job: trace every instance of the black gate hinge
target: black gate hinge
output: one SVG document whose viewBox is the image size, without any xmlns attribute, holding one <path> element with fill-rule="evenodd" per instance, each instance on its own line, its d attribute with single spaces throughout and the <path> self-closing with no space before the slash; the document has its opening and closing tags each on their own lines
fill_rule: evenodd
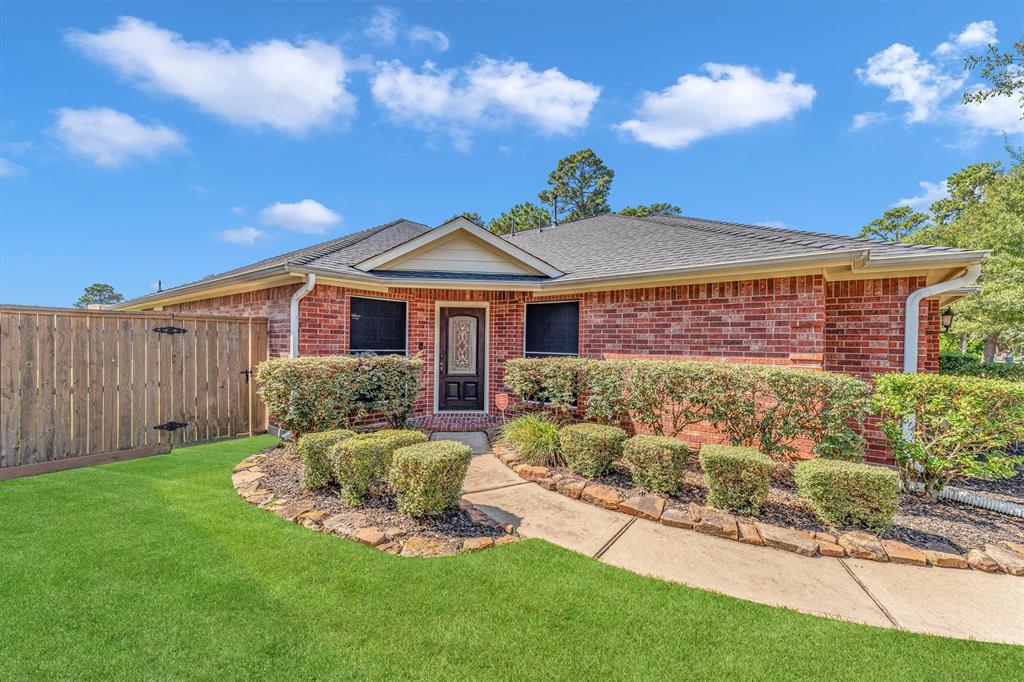
<svg viewBox="0 0 1024 682">
<path fill-rule="evenodd" d="M 180 428 L 188 426 L 189 424 L 175 421 L 170 421 L 163 424 L 158 425 L 153 428 L 156 430 L 163 430 L 168 432 L 172 432 Z"/>
<path fill-rule="evenodd" d="M 153 332 L 172 335 L 177 334 L 185 334 L 188 330 L 180 327 L 170 326 L 165 327 L 157 327 L 153 328 Z"/>
</svg>

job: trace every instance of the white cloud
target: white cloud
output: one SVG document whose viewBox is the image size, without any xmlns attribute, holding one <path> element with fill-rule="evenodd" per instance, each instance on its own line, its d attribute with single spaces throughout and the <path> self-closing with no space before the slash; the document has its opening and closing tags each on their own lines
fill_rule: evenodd
<svg viewBox="0 0 1024 682">
<path fill-rule="evenodd" d="M 706 137 L 751 127 L 759 124 L 792 118 L 799 110 L 810 107 L 816 95 L 815 88 L 811 84 L 797 83 L 792 72 L 780 72 L 771 80 L 763 78 L 757 71 L 746 66 L 706 63 L 702 68 L 708 75 L 685 74 L 676 83 L 659 92 L 646 92 L 632 119 L 617 124 L 617 128 L 630 134 L 637 140 L 664 149 L 678 149 Z"/>
<path fill-rule="evenodd" d="M 398 10 L 387 7 L 376 7 L 368 20 L 364 32 L 366 36 L 383 43 L 392 44 L 396 42 L 399 32 L 399 26 L 401 19 L 401 14 Z"/>
<path fill-rule="evenodd" d="M 926 181 L 920 181 L 919 185 L 922 191 L 919 195 L 900 199 L 892 206 L 908 206 L 914 209 L 926 209 L 930 207 L 932 203 L 949 196 L 947 181 L 944 180 L 939 183 L 933 183 Z"/>
<path fill-rule="evenodd" d="M 409 42 L 413 44 L 423 44 L 439 52 L 444 52 L 448 50 L 450 43 L 448 37 L 444 32 L 424 26 L 417 25 L 412 27 L 406 32 L 406 36 Z"/>
<path fill-rule="evenodd" d="M 882 112 L 869 111 L 854 115 L 849 130 L 853 132 L 859 131 L 870 126 L 882 123 L 888 120 L 888 116 Z"/>
<path fill-rule="evenodd" d="M 130 115 L 108 108 L 73 109 L 62 108 L 57 111 L 57 122 L 53 132 L 71 152 L 88 159 L 100 166 L 114 168 L 122 166 L 136 158 L 153 158 L 165 152 L 184 149 L 184 137 L 174 129 L 158 124 L 148 125 L 140 122 Z"/>
<path fill-rule="evenodd" d="M 440 70 L 428 61 L 418 73 L 397 60 L 379 63 L 372 78 L 371 89 L 375 101 L 389 112 L 393 119 L 412 124 L 429 131 L 448 133 L 458 146 L 465 148 L 470 143 L 473 128 L 495 128 L 522 121 L 547 134 L 565 134 L 584 127 L 601 90 L 598 86 L 568 77 L 556 68 L 536 72 L 527 62 L 480 57 L 468 67 Z"/>
<path fill-rule="evenodd" d="M 782 221 L 774 220 L 768 220 L 754 223 L 756 225 L 771 228 L 788 229 L 788 225 Z"/>
<path fill-rule="evenodd" d="M 18 176 L 24 174 L 27 170 L 25 167 L 15 163 L 5 158 L 0 157 L 0 178 L 9 178 Z"/>
<path fill-rule="evenodd" d="M 250 226 L 244 226 L 239 228 L 225 229 L 220 234 L 220 238 L 225 241 L 233 244 L 242 245 L 253 245 L 259 240 L 267 236 L 266 232 Z"/>
<path fill-rule="evenodd" d="M 963 86 L 964 79 L 960 77 L 953 77 L 943 73 L 931 62 L 922 59 L 912 47 L 896 43 L 868 58 L 865 68 L 855 70 L 862 82 L 887 89 L 889 93 L 887 100 L 893 102 L 906 102 L 910 107 L 904 118 L 909 124 L 930 120 L 935 115 L 942 100 Z"/>
<path fill-rule="evenodd" d="M 980 47 L 986 47 L 990 44 L 997 44 L 997 28 L 994 22 L 987 20 L 969 23 L 960 34 L 951 34 L 949 41 L 941 43 L 932 53 L 937 56 L 946 57 L 962 54 L 965 49 Z"/>
<path fill-rule="evenodd" d="M 235 206 L 229 210 L 234 214 L 240 216 L 245 215 L 247 211 L 244 206 Z"/>
<path fill-rule="evenodd" d="M 260 219 L 262 223 L 281 227 L 297 232 L 312 234 L 321 234 L 327 231 L 330 227 L 340 224 L 343 217 L 314 200 L 308 198 L 295 203 L 285 203 L 279 202 L 265 208 L 260 213 Z"/>
<path fill-rule="evenodd" d="M 978 103 L 970 103 L 957 106 L 956 112 L 964 123 L 979 132 L 989 132 L 1013 134 L 1024 134 L 1024 121 L 1021 117 L 1019 98 L 1015 97 L 996 96 Z"/>
<path fill-rule="evenodd" d="M 237 49 L 225 41 L 206 43 L 185 41 L 181 35 L 133 17 L 122 17 L 114 28 L 96 33 L 72 31 L 65 36 L 68 42 L 93 58 L 113 66 L 122 76 L 151 90 L 186 99 L 202 109 L 235 124 L 253 127 L 265 126 L 296 135 L 339 119 L 345 122 L 355 113 L 355 97 L 345 89 L 346 76 L 350 66 L 338 48 L 312 39 L 296 44 L 280 40 L 271 40 Z"/>
</svg>

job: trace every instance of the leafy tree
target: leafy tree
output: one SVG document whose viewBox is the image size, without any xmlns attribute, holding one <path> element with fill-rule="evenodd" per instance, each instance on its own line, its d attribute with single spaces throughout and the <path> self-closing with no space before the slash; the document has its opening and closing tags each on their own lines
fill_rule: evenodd
<svg viewBox="0 0 1024 682">
<path fill-rule="evenodd" d="M 609 213 L 610 209 L 607 199 L 614 176 L 614 171 L 608 167 L 604 163 L 591 149 L 587 148 L 566 156 L 557 163 L 556 169 L 549 174 L 548 181 L 549 188 L 540 192 L 537 196 L 542 204 L 553 206 L 557 199 L 559 216 L 563 216 L 569 221 Z"/>
<path fill-rule="evenodd" d="M 116 291 L 111 285 L 103 283 L 94 283 L 85 288 L 83 295 L 74 303 L 74 307 L 79 308 L 85 308 L 92 304 L 115 304 L 124 301 L 124 296 Z"/>
<path fill-rule="evenodd" d="M 966 207 L 979 203 L 983 198 L 986 190 L 996 178 L 1000 177 L 1004 172 L 999 161 L 973 164 L 950 176 L 946 181 L 949 197 L 938 200 L 932 204 L 931 209 L 936 224 L 944 224 L 956 220 Z"/>
<path fill-rule="evenodd" d="M 639 205 L 626 207 L 616 212 L 620 215 L 634 217 L 667 216 L 677 216 L 681 215 L 682 209 L 678 206 L 667 203 L 653 203 L 646 205 L 641 204 Z"/>
<path fill-rule="evenodd" d="M 979 56 L 971 55 L 965 59 L 965 70 L 972 70 L 981 65 L 980 75 L 988 81 L 989 87 L 963 93 L 963 104 L 982 103 L 991 97 L 1000 96 L 1012 97 L 1019 94 L 1019 99 L 1022 110 L 1021 118 L 1024 119 L 1024 37 L 1013 44 L 1013 50 L 1002 54 L 994 45 L 989 45 L 987 52 Z"/>
<path fill-rule="evenodd" d="M 1024 165 L 1018 164 L 1007 173 L 995 173 L 977 190 L 966 194 L 967 200 L 952 213 L 955 217 L 947 221 L 936 220 L 935 224 L 916 233 L 911 240 L 916 242 L 977 250 L 990 250 L 990 255 L 983 265 L 979 282 L 982 290 L 965 298 L 954 304 L 955 317 L 954 326 L 956 332 L 984 336 L 984 361 L 993 361 L 1002 332 L 1012 334 L 1024 328 Z M 976 164 L 950 177 L 951 188 L 955 177 L 984 164 Z"/>
<path fill-rule="evenodd" d="M 551 216 L 547 210 L 530 202 L 524 202 L 514 206 L 506 212 L 501 213 L 498 217 L 491 220 L 486 227 L 495 234 L 506 234 L 512 232 L 513 225 L 516 231 L 531 229 L 550 224 Z"/>
<path fill-rule="evenodd" d="M 925 213 L 914 211 L 908 206 L 899 206 L 885 212 L 882 217 L 875 220 L 862 228 L 858 236 L 897 242 L 903 241 L 906 237 L 915 232 L 927 224 L 929 217 Z"/>
<path fill-rule="evenodd" d="M 463 217 L 477 224 L 482 226 L 486 224 L 486 222 L 480 214 L 476 212 L 464 212 L 460 213 L 457 213 L 444 222 L 446 223 L 459 217 Z"/>
</svg>

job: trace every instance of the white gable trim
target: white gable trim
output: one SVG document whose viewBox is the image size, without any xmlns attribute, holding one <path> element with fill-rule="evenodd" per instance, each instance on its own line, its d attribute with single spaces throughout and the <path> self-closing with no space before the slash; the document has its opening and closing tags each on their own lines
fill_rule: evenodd
<svg viewBox="0 0 1024 682">
<path fill-rule="evenodd" d="M 501 253 L 509 259 L 552 278 L 560 277 L 563 273 L 544 261 L 515 245 L 484 229 L 464 217 L 457 217 L 442 225 L 357 264 L 354 267 L 365 272 L 382 269 L 394 262 L 458 231 L 463 231 L 480 240 Z"/>
</svg>

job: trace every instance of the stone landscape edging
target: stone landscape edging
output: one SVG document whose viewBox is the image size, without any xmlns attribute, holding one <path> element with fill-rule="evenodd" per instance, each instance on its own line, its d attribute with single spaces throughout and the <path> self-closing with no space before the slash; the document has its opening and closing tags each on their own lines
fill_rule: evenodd
<svg viewBox="0 0 1024 682">
<path fill-rule="evenodd" d="M 467 512 L 474 524 L 502 529 L 507 535 L 496 538 L 485 535 L 455 540 L 442 540 L 430 536 L 412 535 L 407 537 L 389 534 L 386 529 L 367 526 L 350 533 L 341 531 L 338 524 L 331 523 L 333 518 L 344 514 L 331 514 L 329 510 L 315 509 L 314 502 L 306 498 L 292 499 L 276 496 L 271 490 L 261 487 L 259 480 L 267 475 L 258 466 L 268 457 L 266 453 L 257 453 L 242 460 L 232 471 L 232 484 L 238 495 L 248 503 L 269 511 L 284 519 L 321 533 L 343 537 L 397 556 L 418 558 L 455 555 L 518 542 L 520 538 L 510 524 L 499 524 L 463 497 L 459 502 L 459 507 Z"/>
<path fill-rule="evenodd" d="M 1024 544 L 1008 541 L 986 545 L 985 549 L 970 549 L 966 556 L 933 550 L 920 549 L 896 540 L 884 540 L 864 531 L 851 531 L 837 535 L 822 532 L 806 531 L 738 519 L 725 511 L 691 502 L 686 510 L 666 506 L 665 498 L 652 493 L 640 494 L 624 499 L 615 488 L 586 480 L 569 479 L 547 467 L 521 463 L 520 455 L 510 448 L 495 444 L 491 453 L 521 478 L 547 490 L 603 508 L 670 526 L 692 530 L 752 545 L 767 546 L 809 557 L 853 558 L 900 564 L 956 569 L 974 569 L 990 573 L 1006 573 L 1024 577 Z"/>
</svg>

